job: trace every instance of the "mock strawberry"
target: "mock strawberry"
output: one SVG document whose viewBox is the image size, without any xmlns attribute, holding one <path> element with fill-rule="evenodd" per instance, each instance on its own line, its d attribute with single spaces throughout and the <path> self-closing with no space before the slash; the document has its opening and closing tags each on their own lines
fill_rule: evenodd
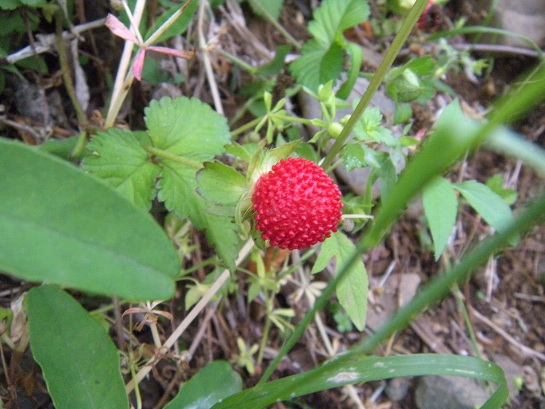
<svg viewBox="0 0 545 409">
<path fill-rule="evenodd" d="M 279 247 L 283 249 L 303 249 L 323 241 L 336 231 L 342 215 L 341 209 L 343 205 L 340 200 L 341 194 L 338 187 L 322 168 L 313 162 L 302 158 L 289 158 L 279 162 L 272 167 L 271 171 L 260 176 L 255 184 L 252 196 L 253 209 L 255 213 L 255 225 L 257 230 L 261 231 L 262 240 L 269 240 L 270 245 Z"/>
</svg>

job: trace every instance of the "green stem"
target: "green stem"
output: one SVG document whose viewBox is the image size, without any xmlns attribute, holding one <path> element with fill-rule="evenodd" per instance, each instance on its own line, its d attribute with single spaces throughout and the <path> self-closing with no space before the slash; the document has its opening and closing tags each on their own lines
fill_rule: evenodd
<svg viewBox="0 0 545 409">
<path fill-rule="evenodd" d="M 247 130 L 252 128 L 257 125 L 262 121 L 264 117 L 259 117 L 243 125 L 235 130 L 231 132 L 231 136 L 236 136 L 246 131 Z"/>
<path fill-rule="evenodd" d="M 313 121 L 309 119 L 305 118 L 295 117 L 287 115 L 277 114 L 273 114 L 270 119 L 277 119 L 288 122 L 295 122 L 307 125 L 312 125 Z"/>
<path fill-rule="evenodd" d="M 401 27 L 384 57 L 376 72 L 372 78 L 369 85 L 357 106 L 350 117 L 333 145 L 327 154 L 321 166 L 326 170 L 335 157 L 341 150 L 354 127 L 382 83 L 388 71 L 409 35 L 423 10 L 428 2 L 427 0 L 417 0 L 403 22 Z"/>
<path fill-rule="evenodd" d="M 272 297 L 268 296 L 266 302 L 266 311 L 267 309 L 266 319 L 264 327 L 263 334 L 261 339 L 259 351 L 257 359 L 257 364 L 260 365 L 262 364 L 264 353 L 269 336 L 271 325 L 270 315 L 272 312 L 272 305 L 271 298 Z"/>
<path fill-rule="evenodd" d="M 472 324 L 465 304 L 465 300 L 459 288 L 458 284 L 455 284 L 453 291 L 456 297 L 457 302 L 463 317 L 466 328 L 468 332 L 473 349 L 476 357 L 483 359 L 475 333 L 474 329 Z"/>
<path fill-rule="evenodd" d="M 143 145 L 143 148 L 148 152 L 156 156 L 157 157 L 173 161 L 184 165 L 190 167 L 192 167 L 198 170 L 202 169 L 202 163 L 180 156 L 176 155 L 164 150 L 150 146 Z"/>
</svg>

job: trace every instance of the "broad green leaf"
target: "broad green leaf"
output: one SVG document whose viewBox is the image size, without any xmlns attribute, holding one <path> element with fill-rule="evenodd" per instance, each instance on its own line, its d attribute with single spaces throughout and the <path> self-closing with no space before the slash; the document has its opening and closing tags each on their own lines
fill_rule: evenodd
<svg viewBox="0 0 545 409">
<path fill-rule="evenodd" d="M 230 135 L 226 119 L 217 113 L 209 106 L 195 98 L 180 97 L 173 99 L 165 97 L 159 101 L 152 101 L 149 107 L 145 109 L 145 119 L 151 141 L 154 147 L 167 151 L 171 154 L 182 156 L 197 162 L 205 162 L 224 151 L 224 146 L 230 142 Z M 194 174 L 197 169 L 192 169 Z"/>
<path fill-rule="evenodd" d="M 457 207 L 457 198 L 452 184 L 444 178 L 440 177 L 436 177 L 425 187 L 422 194 L 423 206 L 433 240 L 435 259 L 437 262 L 442 253 L 452 232 L 453 227 L 456 221 Z"/>
<path fill-rule="evenodd" d="M 197 180 L 199 186 L 197 190 L 205 199 L 218 204 L 233 205 L 239 202 L 243 194 L 249 190 L 249 184 L 245 177 L 231 167 L 219 162 L 207 162 L 204 168 L 197 173 Z"/>
<path fill-rule="evenodd" d="M 128 408 L 129 405 L 120 369 L 120 361 L 118 352 L 104 328 L 72 297 L 54 284 L 34 288 L 29 291 L 26 304 L 29 324 L 31 349 L 34 357 L 41 367 L 51 397 L 56 409 L 113 409 Z"/>
<path fill-rule="evenodd" d="M 487 186 L 474 180 L 472 180 L 453 185 L 459 191 L 471 206 L 482 216 L 484 220 L 498 231 L 503 232 L 508 225 L 513 221 L 513 215 L 511 209 L 499 195 L 495 193 Z"/>
<path fill-rule="evenodd" d="M 336 291 L 339 302 L 347 312 L 355 326 L 361 331 L 365 327 L 367 308 L 368 276 L 364 265 L 361 259 L 355 263 L 338 284 Z M 312 273 L 316 273 L 324 269 L 331 258 L 336 257 L 336 271 L 339 271 L 345 264 L 355 250 L 355 245 L 342 232 L 338 231 L 323 242 L 320 253 L 312 270 Z"/>
<path fill-rule="evenodd" d="M 241 391 L 242 389 L 242 381 L 240 376 L 226 361 L 213 361 L 202 369 L 187 382 L 182 387 L 177 395 L 164 409 L 209 409 L 215 404 L 222 401 L 225 398 Z"/>
<path fill-rule="evenodd" d="M 317 368 L 250 388 L 227 398 L 213 406 L 212 409 L 258 409 L 266 407 L 280 401 L 288 400 L 300 396 L 337 387 L 353 384 L 399 377 L 429 375 L 444 375 L 463 376 L 495 383 L 498 387 L 480 409 L 497 409 L 504 403 L 508 396 L 507 384 L 502 369 L 495 364 L 476 358 L 463 356 L 430 354 L 415 354 L 385 357 L 367 356 L 360 356 L 356 359 L 344 360 L 340 358 L 331 360 Z"/>
<path fill-rule="evenodd" d="M 136 207 L 109 187 L 70 164 L 41 151 L 16 142 L 0 139 L 0 189 L 2 195 L 0 209 L 0 269 L 25 280 L 49 282 L 91 292 L 137 300 L 166 299 L 174 294 L 174 278 L 179 272 L 179 260 L 175 250 L 165 233 L 150 216 Z"/>
<path fill-rule="evenodd" d="M 94 136 L 87 148 L 94 152 L 83 160 L 83 167 L 113 187 L 120 193 L 141 208 L 148 210 L 151 206 L 151 202 L 155 196 L 155 190 L 154 183 L 160 171 L 159 166 L 152 161 L 149 155 L 142 147 L 132 132 L 125 130 L 112 128 L 106 132 L 101 132 Z"/>
</svg>

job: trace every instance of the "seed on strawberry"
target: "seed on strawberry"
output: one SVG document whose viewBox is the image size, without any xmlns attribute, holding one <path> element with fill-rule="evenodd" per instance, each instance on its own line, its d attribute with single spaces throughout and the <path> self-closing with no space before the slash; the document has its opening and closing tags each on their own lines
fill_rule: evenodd
<svg viewBox="0 0 545 409">
<path fill-rule="evenodd" d="M 269 240 L 270 245 L 279 247 L 283 249 L 303 249 L 323 241 L 336 231 L 342 215 L 341 209 L 343 205 L 340 199 L 341 195 L 338 187 L 322 168 L 313 162 L 302 158 L 289 158 L 279 162 L 273 166 L 271 171 L 260 176 L 255 185 L 252 196 L 253 209 L 255 213 L 256 229 L 261 231 L 262 240 Z"/>
</svg>

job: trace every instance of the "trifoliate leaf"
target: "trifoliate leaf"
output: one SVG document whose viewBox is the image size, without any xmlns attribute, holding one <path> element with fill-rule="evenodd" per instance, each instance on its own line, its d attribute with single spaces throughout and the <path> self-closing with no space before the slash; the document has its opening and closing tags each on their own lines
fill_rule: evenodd
<svg viewBox="0 0 545 409">
<path fill-rule="evenodd" d="M 366 1 L 358 0 L 324 0 L 314 13 L 314 20 L 309 23 L 309 30 L 314 38 L 305 43 L 301 51 L 301 56 L 290 65 L 291 72 L 297 78 L 298 82 L 313 91 L 317 90 L 319 85 L 338 78 L 343 69 L 346 45 L 346 41 L 342 35 L 344 30 L 366 20 L 369 15 L 369 7 Z"/>
<path fill-rule="evenodd" d="M 341 36 L 343 31 L 364 21 L 369 17 L 369 7 L 367 1 L 357 0 L 324 0 L 321 4 L 315 11 L 313 15 L 313 19 L 308 26 L 309 31 L 319 43 L 327 47 L 337 38 Z"/>
<path fill-rule="evenodd" d="M 145 109 L 145 120 L 152 143 L 155 147 L 200 163 L 210 160 L 216 155 L 222 153 L 225 145 L 229 143 L 230 139 L 229 129 L 225 118 L 214 111 L 206 104 L 195 98 L 180 97 L 175 99 L 164 98 L 159 101 L 152 101 L 149 107 Z"/>
<path fill-rule="evenodd" d="M 367 310 L 368 275 L 360 256 L 355 262 L 339 283 L 336 291 L 339 302 L 347 312 L 357 329 L 361 331 L 365 326 Z M 316 273 L 324 269 L 332 258 L 336 256 L 336 272 L 340 271 L 356 250 L 355 245 L 342 232 L 338 231 L 324 241 L 315 264 L 312 269 L 312 273 Z"/>
<path fill-rule="evenodd" d="M 443 177 L 437 177 L 424 188 L 422 196 L 423 206 L 433 240 L 435 259 L 437 262 L 442 253 L 452 232 L 453 227 L 456 221 L 457 207 L 457 198 L 452 184 Z"/>
<path fill-rule="evenodd" d="M 219 256 L 230 269 L 234 269 L 234 261 L 237 255 L 239 241 L 232 218 L 206 211 L 211 204 L 196 192 L 197 187 L 196 172 L 203 167 L 202 163 L 211 159 L 224 151 L 224 146 L 230 142 L 230 135 L 226 119 L 199 100 L 182 97 L 176 99 L 164 98 L 159 101 L 153 101 L 145 111 L 148 131 L 153 148 L 157 149 L 156 160 L 162 169 L 158 183 L 159 199 L 165 202 L 167 209 L 172 210 L 181 218 L 188 217 L 196 228 L 205 232 L 207 237 L 214 246 Z"/>
<path fill-rule="evenodd" d="M 121 194 L 129 199 L 139 207 L 148 210 L 151 205 L 151 201 L 155 195 L 154 182 L 160 171 L 160 167 L 151 161 L 148 153 L 143 149 L 134 133 L 127 130 L 112 128 L 106 132 L 101 132 L 94 136 L 87 148 L 94 152 L 83 160 L 83 166 L 86 170 L 102 179 L 117 190 Z"/>
</svg>

